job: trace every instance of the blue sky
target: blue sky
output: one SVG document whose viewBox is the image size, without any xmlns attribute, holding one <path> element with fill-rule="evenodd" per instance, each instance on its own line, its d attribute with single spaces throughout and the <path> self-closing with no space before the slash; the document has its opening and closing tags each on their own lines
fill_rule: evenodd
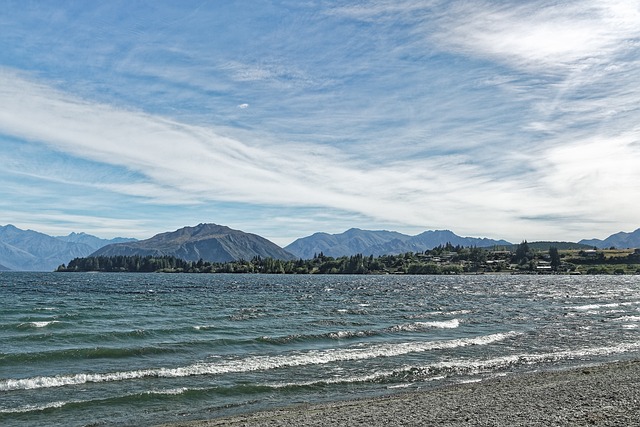
<svg viewBox="0 0 640 427">
<path fill-rule="evenodd" d="M 103 237 L 143 237 L 206 221 L 262 235 L 282 245 L 317 231 L 337 233 L 352 227 L 394 230 L 412 234 L 432 229 L 450 229 L 460 235 L 525 240 L 577 240 L 640 228 L 640 5 L 637 1 L 287 1 L 4 1 L 0 10 L 0 222 L 56 235 L 82 231 Z"/>
</svg>

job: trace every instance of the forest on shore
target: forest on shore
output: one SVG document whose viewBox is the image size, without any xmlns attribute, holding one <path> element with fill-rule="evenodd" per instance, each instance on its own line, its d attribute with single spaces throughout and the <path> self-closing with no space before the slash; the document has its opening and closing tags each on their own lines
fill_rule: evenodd
<svg viewBox="0 0 640 427">
<path fill-rule="evenodd" d="M 312 259 L 291 261 L 257 257 L 252 259 L 226 262 L 189 261 L 171 256 L 105 256 L 76 258 L 58 267 L 57 272 L 154 272 L 177 273 L 251 273 L 274 274 L 467 274 L 494 273 L 531 274 L 640 274 L 640 250 L 560 250 L 556 247 L 550 247 L 547 251 L 532 249 L 525 240 L 512 251 L 501 248 L 484 248 L 444 245 L 422 252 L 409 252 L 395 255 L 367 256 L 361 254 L 334 258 L 318 253 Z"/>
</svg>

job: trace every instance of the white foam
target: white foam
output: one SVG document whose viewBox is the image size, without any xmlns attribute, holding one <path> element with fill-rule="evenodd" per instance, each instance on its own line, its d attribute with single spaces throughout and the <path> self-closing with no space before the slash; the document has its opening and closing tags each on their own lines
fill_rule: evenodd
<svg viewBox="0 0 640 427">
<path fill-rule="evenodd" d="M 417 331 L 428 329 L 451 329 L 458 328 L 460 324 L 460 319 L 450 319 L 452 320 L 440 321 L 418 322 L 394 326 L 389 329 L 392 331 L 404 331 L 408 332 Z"/>
<path fill-rule="evenodd" d="M 460 319 L 450 319 L 452 320 L 440 321 L 418 322 L 419 325 L 432 328 L 449 329 L 458 328 L 460 324 Z"/>
<path fill-rule="evenodd" d="M 567 306 L 563 308 L 568 309 L 572 309 L 582 311 L 588 311 L 599 310 L 603 308 L 614 308 L 622 306 L 627 306 L 636 305 L 640 304 L 640 301 L 628 301 L 626 302 L 602 303 L 594 304 L 590 304 L 578 306 Z"/>
<path fill-rule="evenodd" d="M 620 307 L 620 303 L 608 303 L 606 304 L 590 304 L 579 306 L 569 307 L 565 307 L 568 309 L 572 309 L 582 311 L 589 311 L 598 310 L 602 308 Z"/>
<path fill-rule="evenodd" d="M 22 323 L 20 326 L 28 326 L 38 328 L 43 328 L 56 323 L 61 323 L 58 321 L 55 320 L 51 321 L 38 321 Z"/>
<path fill-rule="evenodd" d="M 170 389 L 160 390 L 152 390 L 145 392 L 145 394 L 150 395 L 179 395 L 184 393 L 190 390 L 190 389 L 185 387 L 181 387 L 181 388 Z"/>
<path fill-rule="evenodd" d="M 640 316 L 624 316 L 613 320 L 617 321 L 628 322 L 640 322 Z"/>
<path fill-rule="evenodd" d="M 61 408 L 70 404 L 79 404 L 93 402 L 92 400 L 71 400 L 69 401 L 58 401 L 37 405 L 26 405 L 14 408 L 4 409 L 0 409 L 0 414 L 12 414 L 34 412 L 45 411 L 43 410 Z M 190 389 L 182 387 L 182 388 L 159 390 L 153 390 L 144 392 L 143 394 L 150 395 L 178 395 L 186 392 Z M 129 394 L 128 396 L 134 396 L 134 394 Z"/>
<path fill-rule="evenodd" d="M 338 384 L 344 384 L 368 382 L 376 381 L 382 378 L 390 377 L 396 373 L 393 371 L 380 371 L 366 375 L 359 375 L 347 377 L 338 377 L 298 382 L 289 382 L 271 383 L 263 384 L 267 387 L 274 388 L 299 387 Z"/>
<path fill-rule="evenodd" d="M 60 408 L 70 403 L 74 403 L 76 401 L 63 402 L 65 401 L 58 401 L 40 405 L 27 405 L 16 408 L 4 409 L 0 410 L 0 413 L 6 414 L 17 413 L 23 413 L 43 411 L 49 409 Z"/>
<path fill-rule="evenodd" d="M 540 363 L 576 359 L 583 357 L 623 353 L 640 349 L 640 343 L 628 343 L 612 347 L 600 347 L 586 348 L 545 353 L 523 353 L 481 360 L 462 359 L 445 361 L 422 367 L 407 366 L 395 371 L 380 371 L 366 375 L 358 375 L 346 377 L 339 377 L 297 382 L 268 383 L 264 386 L 275 388 L 312 386 L 322 385 L 358 383 L 378 381 L 390 378 L 410 378 L 413 374 L 416 381 L 437 381 L 445 379 L 450 375 L 454 373 L 468 375 L 460 382 L 477 382 L 483 379 L 467 377 L 516 365 L 532 365 Z M 386 388 L 396 388 L 409 387 L 410 383 L 403 382 L 402 384 L 390 385 Z M 497 373 L 498 376 L 506 374 Z"/>
<path fill-rule="evenodd" d="M 434 316 L 456 316 L 460 315 L 471 314 L 473 310 L 463 309 L 458 310 L 448 311 L 433 311 L 420 314 L 415 314 L 407 317 L 413 319 L 426 318 L 430 318 Z"/>
<path fill-rule="evenodd" d="M 193 329 L 198 330 L 206 330 L 213 329 L 216 327 L 213 325 L 197 325 L 193 326 Z"/>
<path fill-rule="evenodd" d="M 4 380 L 0 381 L 0 391 L 48 388 L 92 383 L 111 382 L 153 377 L 170 378 L 205 375 L 214 375 L 269 370 L 278 368 L 328 364 L 334 362 L 362 360 L 383 357 L 390 357 L 413 353 L 456 348 L 477 345 L 489 345 L 521 334 L 513 332 L 491 334 L 473 338 L 466 338 L 444 341 L 434 341 L 378 344 L 337 349 L 317 350 L 274 356 L 253 356 L 241 359 L 221 361 L 214 363 L 199 363 L 187 366 L 174 368 L 162 368 L 106 373 L 79 374 Z"/>
<path fill-rule="evenodd" d="M 462 310 L 458 310 L 454 311 L 446 312 L 443 314 L 452 315 L 458 315 L 469 314 L 473 311 L 464 309 Z"/>
<path fill-rule="evenodd" d="M 594 347 L 569 350 L 563 350 L 554 352 L 533 354 L 529 353 L 518 354 L 477 361 L 461 361 L 443 362 L 435 366 L 441 368 L 450 368 L 463 369 L 474 372 L 508 366 L 511 365 L 534 364 L 544 362 L 548 362 L 577 359 L 593 356 L 601 356 L 624 353 L 640 349 L 640 342 L 626 343 L 610 347 Z"/>
<path fill-rule="evenodd" d="M 347 330 L 343 331 L 338 331 L 330 333 L 327 336 L 332 339 L 342 339 L 356 337 L 361 337 L 366 336 L 369 334 L 365 331 L 350 331 Z"/>
</svg>

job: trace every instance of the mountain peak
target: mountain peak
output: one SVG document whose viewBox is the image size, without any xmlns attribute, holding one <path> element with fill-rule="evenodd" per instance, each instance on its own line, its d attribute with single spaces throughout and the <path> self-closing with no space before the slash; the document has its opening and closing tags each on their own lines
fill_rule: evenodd
<svg viewBox="0 0 640 427">
<path fill-rule="evenodd" d="M 257 257 L 293 260 L 295 256 L 266 239 L 254 234 L 247 233 L 217 224 L 201 223 L 195 226 L 187 226 L 171 232 L 160 233 L 146 240 L 113 244 L 102 248 L 92 254 L 92 256 L 138 255 L 143 256 L 172 256 L 189 261 L 196 261 L 200 259 L 213 262 L 221 262 L 247 260 Z"/>
</svg>

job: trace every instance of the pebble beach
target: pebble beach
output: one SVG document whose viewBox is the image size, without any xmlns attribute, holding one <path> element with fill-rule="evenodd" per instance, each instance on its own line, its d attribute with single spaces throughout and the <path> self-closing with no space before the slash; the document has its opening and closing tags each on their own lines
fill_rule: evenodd
<svg viewBox="0 0 640 427">
<path fill-rule="evenodd" d="M 469 383 L 443 387 L 432 390 L 415 392 L 371 399 L 297 406 L 233 417 L 174 424 L 171 427 L 237 427 L 280 426 L 284 427 L 303 426 L 351 426 L 366 425 L 370 427 L 381 426 L 497 426 L 640 426 L 640 360 L 577 368 L 570 370 L 519 374 L 499 377 L 476 383 Z"/>
</svg>

